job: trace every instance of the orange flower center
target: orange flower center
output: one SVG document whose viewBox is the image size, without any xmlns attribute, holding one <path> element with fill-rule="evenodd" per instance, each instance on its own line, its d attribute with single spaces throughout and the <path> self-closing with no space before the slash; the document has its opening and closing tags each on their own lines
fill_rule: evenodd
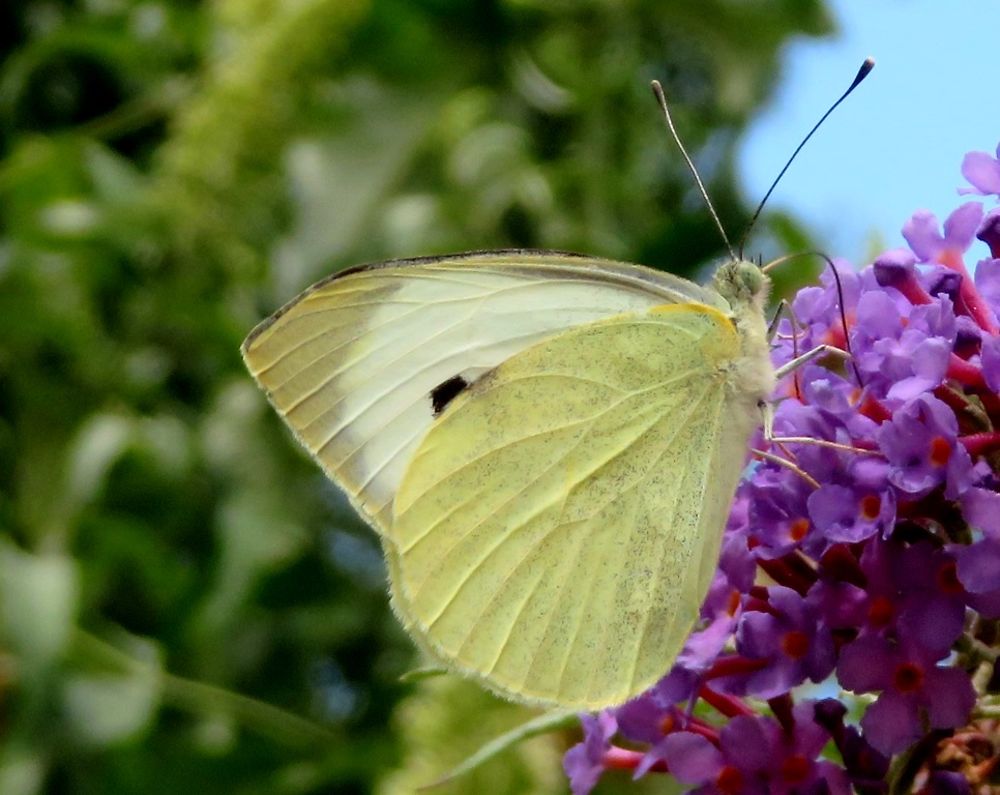
<svg viewBox="0 0 1000 795">
<path fill-rule="evenodd" d="M 962 250 L 954 247 L 947 247 L 938 252 L 936 258 L 937 262 L 952 268 L 957 269 L 964 266 L 962 255 Z"/>
<path fill-rule="evenodd" d="M 930 460 L 932 464 L 938 467 L 942 467 L 946 465 L 950 457 L 951 451 L 951 444 L 944 438 L 939 436 L 932 439 L 930 447 Z"/>
<path fill-rule="evenodd" d="M 892 621 L 895 611 L 891 602 L 886 596 L 877 596 L 871 602 L 868 609 L 868 618 L 871 625 L 877 628 L 886 626 Z"/>
<path fill-rule="evenodd" d="M 790 784 L 802 783 L 808 776 L 811 766 L 809 761 L 802 754 L 798 754 L 789 757 L 783 761 L 780 770 L 781 776 L 784 781 Z"/>
<path fill-rule="evenodd" d="M 726 611 L 730 616 L 734 616 L 741 603 L 741 597 L 740 592 L 733 588 L 730 592 L 726 605 Z"/>
<path fill-rule="evenodd" d="M 805 536 L 809 528 L 809 521 L 805 518 L 799 518 L 792 522 L 789 529 L 790 538 L 794 541 L 801 541 Z"/>
<path fill-rule="evenodd" d="M 896 689 L 902 693 L 909 693 L 917 691 L 921 688 L 923 679 L 923 672 L 921 668 L 914 664 L 909 662 L 899 664 L 895 670 L 893 678 L 893 683 Z"/>
<path fill-rule="evenodd" d="M 963 593 L 964 589 L 957 576 L 957 567 L 955 561 L 948 561 L 939 568 L 936 573 L 936 582 L 940 590 L 945 594 L 954 595 Z"/>
<path fill-rule="evenodd" d="M 793 630 L 786 633 L 783 637 L 781 643 L 782 651 L 790 658 L 796 660 L 803 658 L 808 653 L 809 647 L 809 638 L 803 631 Z"/>
<path fill-rule="evenodd" d="M 730 765 L 726 765 L 720 772 L 716 781 L 716 786 L 720 791 L 729 795 L 736 795 L 742 791 L 743 785 L 743 776 L 739 769 Z"/>
<path fill-rule="evenodd" d="M 881 502 L 878 496 L 874 495 L 867 495 L 860 500 L 860 517 L 867 521 L 872 521 L 878 518 L 881 508 Z"/>
</svg>

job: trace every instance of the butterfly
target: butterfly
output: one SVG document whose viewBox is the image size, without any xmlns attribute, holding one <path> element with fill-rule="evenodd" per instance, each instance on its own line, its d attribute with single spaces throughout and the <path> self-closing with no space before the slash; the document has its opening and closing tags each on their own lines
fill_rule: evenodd
<svg viewBox="0 0 1000 795">
<path fill-rule="evenodd" d="M 772 441 L 767 399 L 782 376 L 811 360 L 844 352 L 822 344 L 775 369 L 771 362 L 764 310 L 771 286 L 765 269 L 737 256 L 674 127 L 662 86 L 655 80 L 651 86 L 674 138 L 730 253 L 707 287 L 643 266 L 553 251 L 505 250 L 383 262 L 342 271 L 312 286 L 253 329 L 241 348 L 246 365 L 288 427 L 380 537 L 389 575 L 392 607 L 417 645 L 433 659 L 514 701 L 591 711 L 623 703 L 650 687 L 668 670 L 694 626 L 717 565 L 722 535 L 753 431 L 762 423 Z M 868 57 L 847 89 L 803 139 L 757 207 L 744 240 L 774 187 L 811 135 L 874 68 Z M 839 449 L 853 449 L 825 440 L 805 440 Z M 793 463 L 762 452 L 763 456 L 796 470 Z"/>
<path fill-rule="evenodd" d="M 639 265 L 549 251 L 509 250 L 385 262 L 344 271 L 314 285 L 255 328 L 241 347 L 246 365 L 288 427 L 379 536 L 387 563 L 393 608 L 416 643 L 434 659 L 514 701 L 590 710 L 620 704 L 648 688 L 667 671 L 694 626 L 717 564 L 722 533 L 762 405 L 775 386 L 764 315 L 770 281 L 760 267 L 735 257 L 719 266 L 709 287 Z"/>
</svg>

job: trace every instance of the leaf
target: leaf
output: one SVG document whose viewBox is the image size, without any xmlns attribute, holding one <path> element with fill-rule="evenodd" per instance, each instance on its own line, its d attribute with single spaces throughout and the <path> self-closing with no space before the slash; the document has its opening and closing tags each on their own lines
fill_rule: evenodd
<svg viewBox="0 0 1000 795">
<path fill-rule="evenodd" d="M 418 668 L 412 669 L 402 674 L 399 678 L 399 682 L 408 684 L 451 673 L 447 668 L 436 666 L 423 666 Z"/>
<path fill-rule="evenodd" d="M 76 611 L 79 592 L 76 568 L 71 560 L 60 555 L 37 556 L 21 551 L 8 541 L 0 539 L 0 646 L 7 646 L 17 655 L 26 675 L 39 673 L 55 662 L 60 657 L 68 642 Z"/>
<path fill-rule="evenodd" d="M 102 485 L 109 470 L 133 441 L 134 425 L 129 419 L 117 414 L 105 413 L 92 415 L 82 426 L 70 446 L 67 456 L 67 475 L 65 497 L 71 511 L 94 497 Z"/>
<path fill-rule="evenodd" d="M 557 710 L 548 712 L 522 724 L 484 744 L 474 753 L 438 780 L 419 789 L 423 791 L 441 786 L 467 773 L 515 745 L 529 738 L 573 726 L 579 720 L 576 711 Z"/>
<path fill-rule="evenodd" d="M 45 762 L 41 753 L 33 746 L 25 746 L 18 743 L 9 743 L 0 753 L 0 791 L 6 795 L 34 795 L 42 792 L 45 781 Z"/>
<path fill-rule="evenodd" d="M 132 660 L 128 665 L 116 665 L 117 672 L 75 673 L 66 676 L 62 689 L 63 711 L 72 738 L 81 746 L 102 747 L 123 743 L 139 735 L 151 722 L 159 705 L 164 682 L 161 658 L 158 648 L 153 642 L 123 633 L 118 642 L 128 646 L 127 656 Z"/>
<path fill-rule="evenodd" d="M 151 672 L 136 670 L 125 675 L 67 676 L 63 691 L 65 713 L 73 737 L 80 745 L 101 747 L 122 743 L 138 735 L 149 725 L 159 703 L 160 679 Z"/>
</svg>

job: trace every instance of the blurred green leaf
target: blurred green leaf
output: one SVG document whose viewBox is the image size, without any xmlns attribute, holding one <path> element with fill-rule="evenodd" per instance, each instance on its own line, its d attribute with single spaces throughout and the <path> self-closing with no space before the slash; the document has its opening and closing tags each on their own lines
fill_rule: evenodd
<svg viewBox="0 0 1000 795">
<path fill-rule="evenodd" d="M 496 795 L 559 792 L 565 789 L 559 758 L 564 741 L 557 733 L 532 736 L 531 726 L 548 725 L 551 715 L 539 716 L 536 711 L 500 700 L 470 681 L 451 675 L 424 680 L 420 689 L 401 703 L 394 717 L 394 726 L 404 743 L 405 753 L 402 766 L 382 781 L 377 791 L 382 795 L 412 793 L 433 785 L 428 791 L 437 795 L 479 792 L 490 792 Z M 495 749 L 501 743 L 508 751 L 496 757 Z M 529 726 L 524 738 L 519 735 Z M 453 778 L 457 770 L 461 777 Z"/>
<path fill-rule="evenodd" d="M 64 681 L 64 715 L 73 740 L 83 746 L 100 747 L 117 744 L 134 738 L 150 724 L 158 705 L 159 695 L 159 677 L 152 673 L 138 670 L 126 675 L 71 675 Z"/>
<path fill-rule="evenodd" d="M 7 795 L 31 795 L 42 792 L 46 771 L 46 761 L 37 747 L 29 747 L 22 745 L 6 744 L 0 751 L 0 791 Z"/>
<path fill-rule="evenodd" d="M 434 789 L 462 777 L 470 772 L 529 738 L 577 726 L 579 716 L 573 711 L 554 711 L 533 718 L 487 742 L 441 778 L 425 786 L 423 790 Z"/>
<path fill-rule="evenodd" d="M 223 0 L 215 2 L 28 0 L 0 7 L 0 594 L 1 793 L 298 793 L 407 791 L 433 780 L 485 742 L 524 721 L 525 713 L 449 676 L 401 684 L 414 662 L 413 648 L 389 610 L 378 541 L 283 429 L 241 366 L 238 347 L 249 328 L 312 281 L 349 265 L 391 257 L 503 246 L 561 247 L 690 272 L 722 253 L 722 243 L 669 140 L 647 89 L 651 77 L 664 81 L 678 124 L 728 229 L 739 229 L 748 216 L 732 173 L 737 137 L 775 84 L 781 46 L 792 36 L 825 34 L 831 25 L 820 0 L 579 2 L 524 0 Z M 566 788 L 558 759 L 573 737 L 535 737 L 449 786 L 455 791 L 553 792 Z M 809 246 L 795 219 L 764 219 L 774 245 Z"/>
<path fill-rule="evenodd" d="M 0 645 L 17 655 L 20 675 L 35 677 L 41 675 L 53 666 L 66 649 L 78 606 L 79 590 L 75 565 L 69 558 L 57 554 L 31 555 L 16 548 L 0 536 Z"/>
</svg>

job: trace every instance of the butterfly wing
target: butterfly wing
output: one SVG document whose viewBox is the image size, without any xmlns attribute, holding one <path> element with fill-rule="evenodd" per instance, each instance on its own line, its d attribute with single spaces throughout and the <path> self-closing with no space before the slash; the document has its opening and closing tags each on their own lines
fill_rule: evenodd
<svg viewBox="0 0 1000 795">
<path fill-rule="evenodd" d="M 733 367 L 741 355 L 739 339 L 728 317 L 705 305 L 688 303 L 610 318 L 555 335 L 511 357 L 456 398 L 425 435 L 400 484 L 387 544 L 396 608 L 433 654 L 511 698 L 590 709 L 621 703 L 645 689 L 665 673 L 692 628 L 717 563 L 721 534 L 744 462 L 746 443 L 757 421 L 753 404 L 733 390 Z"/>
<path fill-rule="evenodd" d="M 639 266 L 551 252 L 499 251 L 440 258 L 390 262 L 344 272 L 314 286 L 255 328 L 242 347 L 246 365 L 301 443 L 315 457 L 329 477 L 343 487 L 358 511 L 382 534 L 391 520 L 391 504 L 408 461 L 441 408 L 469 383 L 523 349 L 561 330 L 627 311 L 640 311 L 659 304 L 696 301 L 727 306 L 718 295 L 683 279 Z"/>
</svg>

